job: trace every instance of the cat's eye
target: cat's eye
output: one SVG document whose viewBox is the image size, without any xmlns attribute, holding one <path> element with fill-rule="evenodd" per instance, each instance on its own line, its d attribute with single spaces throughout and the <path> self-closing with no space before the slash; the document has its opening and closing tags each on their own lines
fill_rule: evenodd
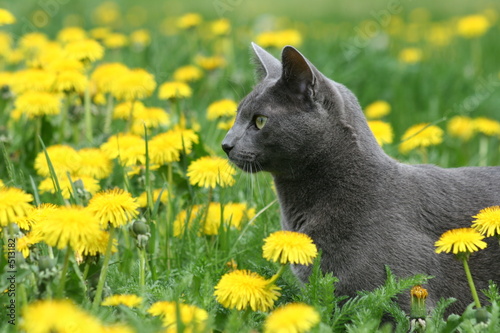
<svg viewBox="0 0 500 333">
<path fill-rule="evenodd" d="M 255 126 L 260 130 L 264 127 L 266 123 L 268 118 L 266 116 L 258 115 L 260 116 L 256 116 L 254 122 L 255 120 Z"/>
</svg>

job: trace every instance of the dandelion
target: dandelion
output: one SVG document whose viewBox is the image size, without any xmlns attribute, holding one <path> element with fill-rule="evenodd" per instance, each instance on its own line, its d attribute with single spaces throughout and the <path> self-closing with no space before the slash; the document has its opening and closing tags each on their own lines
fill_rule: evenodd
<svg viewBox="0 0 500 333">
<path fill-rule="evenodd" d="M 122 189 L 112 189 L 97 194 L 89 201 L 88 208 L 99 220 L 102 227 L 105 228 L 110 224 L 114 227 L 120 227 L 130 222 L 134 218 L 138 216 L 138 210 L 139 206 L 136 201 L 136 199 L 132 197 L 130 193 L 125 191 Z"/>
<path fill-rule="evenodd" d="M 97 27 L 90 30 L 89 33 L 91 37 L 97 40 L 101 40 L 102 41 L 107 35 L 111 33 L 111 31 L 110 27 Z"/>
<path fill-rule="evenodd" d="M 99 221 L 88 209 L 78 206 L 63 206 L 53 211 L 51 215 L 40 221 L 33 226 L 33 233 L 38 236 L 50 246 L 55 246 L 60 249 L 65 248 L 69 246 L 74 249 L 82 249 L 95 244 L 101 232 Z"/>
<path fill-rule="evenodd" d="M 75 70 L 67 70 L 59 73 L 56 78 L 54 86 L 56 91 L 68 93 L 69 92 L 76 92 L 82 94 L 86 89 L 88 85 L 88 80 L 86 76 L 80 72 Z"/>
<path fill-rule="evenodd" d="M 121 63 L 105 63 L 97 66 L 91 75 L 91 82 L 94 83 L 99 91 L 104 93 L 109 92 L 113 89 L 113 87 L 116 78 L 121 76 L 125 73 L 129 71 L 129 68 Z"/>
<path fill-rule="evenodd" d="M 77 191 L 83 191 L 87 192 L 92 195 L 96 193 L 100 190 L 100 186 L 98 181 L 94 178 L 85 176 L 76 176 L 69 178 L 65 175 L 59 175 L 58 180 L 59 186 L 61 190 L 61 194 L 64 199 L 69 199 L 78 193 L 73 193 L 73 187 L 75 187 Z M 55 194 L 57 190 L 52 179 L 53 178 L 46 178 L 39 183 L 38 189 L 43 193 L 51 193 Z"/>
<path fill-rule="evenodd" d="M 205 219 L 201 221 L 200 230 L 204 235 L 217 235 L 219 231 L 222 222 L 227 227 L 232 227 L 239 229 L 242 221 L 244 217 L 250 218 L 254 215 L 254 210 L 247 210 L 246 204 L 231 203 L 227 204 L 222 207 L 220 203 L 215 202 L 211 202 L 208 207 Z M 175 222 L 182 223 L 185 223 L 185 219 L 183 220 L 177 220 L 174 222 L 174 230 L 179 230 L 176 236 L 183 232 L 184 226 L 175 226 Z M 197 206 L 196 213 L 202 210 Z M 189 226 L 193 220 L 189 220 L 188 224 Z"/>
<path fill-rule="evenodd" d="M 182 326 L 192 332 L 205 331 L 208 318 L 208 314 L 205 310 L 193 305 L 191 305 L 169 301 L 158 301 L 160 302 L 153 303 L 147 312 L 154 316 L 160 316 L 163 322 L 163 326 L 168 328 L 169 332 L 177 332 L 178 326 Z M 179 318 L 182 323 L 177 323 Z"/>
<path fill-rule="evenodd" d="M 206 70 L 211 71 L 225 66 L 226 65 L 226 61 L 223 57 L 219 56 L 217 56 L 207 57 L 198 55 L 197 57 L 196 55 L 195 61 L 199 66 Z"/>
<path fill-rule="evenodd" d="M 152 138 L 149 143 L 149 151 L 151 162 L 154 164 L 164 165 L 175 161 L 179 161 L 181 152 L 189 153 L 191 151 L 193 143 L 198 142 L 198 136 L 191 130 L 186 130 L 174 129 L 157 135 Z"/>
<path fill-rule="evenodd" d="M 148 30 L 144 29 L 140 29 L 135 31 L 131 33 L 130 38 L 131 43 L 138 49 L 142 49 L 149 45 L 151 42 L 151 36 Z"/>
<path fill-rule="evenodd" d="M 132 166 L 136 164 L 145 164 L 146 160 L 145 153 L 145 142 L 139 135 L 119 133 L 112 136 L 100 147 L 104 153 L 108 155 L 110 159 L 118 158 L 122 166 Z"/>
<path fill-rule="evenodd" d="M 22 94 L 17 97 L 15 102 L 15 106 L 21 113 L 26 114 L 28 118 L 32 118 L 47 115 L 55 115 L 60 113 L 61 109 L 61 103 L 60 96 L 56 94 L 46 92 L 30 91 Z"/>
<path fill-rule="evenodd" d="M 487 136 L 500 136 L 500 122 L 499 122 L 495 120 L 484 117 L 478 117 L 473 120 L 474 126 L 475 129 L 479 132 Z"/>
<path fill-rule="evenodd" d="M 263 252 L 263 256 L 265 259 L 283 264 L 289 263 L 294 264 L 308 265 L 312 264 L 314 259 L 317 255 L 317 249 L 311 238 L 305 234 L 291 231 L 278 231 L 273 233 L 264 240 Z"/>
<path fill-rule="evenodd" d="M 273 311 L 267 318 L 264 325 L 264 333 L 297 333 L 308 332 L 320 322 L 320 317 L 317 311 L 312 306 L 301 303 L 292 303 L 282 306 Z"/>
<path fill-rule="evenodd" d="M 111 174 L 112 170 L 112 164 L 109 158 L 101 149 L 97 148 L 83 148 L 77 152 L 81 159 L 80 167 L 78 168 L 77 173 L 78 176 L 83 176 L 92 177 L 98 179 L 102 179 L 106 178 Z"/>
<path fill-rule="evenodd" d="M 219 157 L 204 156 L 192 162 L 191 163 L 188 168 L 187 173 L 188 178 L 191 185 L 196 185 L 202 187 L 214 188 L 219 184 L 221 187 L 232 186 L 235 182 L 234 176 L 237 171 L 229 164 L 227 160 Z"/>
<path fill-rule="evenodd" d="M 58 40 L 63 43 L 67 43 L 77 41 L 84 40 L 87 38 L 87 34 L 85 30 L 79 27 L 67 27 L 60 30 L 57 36 Z"/>
<path fill-rule="evenodd" d="M 192 96 L 192 91 L 190 87 L 184 82 L 171 81 L 173 82 L 164 82 L 159 88 L 158 97 L 161 99 L 171 99 L 188 98 Z"/>
<path fill-rule="evenodd" d="M 405 153 L 420 147 L 426 147 L 440 144 L 443 139 L 443 130 L 436 126 L 425 123 L 421 123 L 423 124 L 418 124 L 411 127 L 403 134 L 402 141 L 399 148 L 400 152 Z"/>
<path fill-rule="evenodd" d="M 14 16 L 7 10 L 3 8 L 0 8 L 0 26 L 12 24 L 16 22 L 16 20 Z"/>
<path fill-rule="evenodd" d="M 22 310 L 21 315 L 23 319 L 21 323 L 21 330 L 26 332 L 33 333 L 66 332 L 75 332 L 75 328 L 79 328 L 84 332 L 100 332 L 102 329 L 102 325 L 97 318 L 91 316 L 76 306 L 70 300 L 39 300 L 27 305 Z"/>
<path fill-rule="evenodd" d="M 85 62 L 94 62 L 103 58 L 104 54 L 104 48 L 100 44 L 100 43 L 92 39 L 84 39 L 70 42 L 66 44 L 64 50 L 67 55 L 68 59 L 74 59 Z"/>
<path fill-rule="evenodd" d="M 413 47 L 409 47 L 411 48 L 405 48 L 401 50 L 398 56 L 399 61 L 410 64 L 417 63 L 421 61 L 423 56 L 422 51 L 421 49 Z"/>
<path fill-rule="evenodd" d="M 451 252 L 456 255 L 457 259 L 462 261 L 469 285 L 475 304 L 478 309 L 481 308 L 480 302 L 477 293 L 472 277 L 468 263 L 468 258 L 470 254 L 479 250 L 487 247 L 487 243 L 482 240 L 486 237 L 479 233 L 476 229 L 470 228 L 459 228 L 450 230 L 442 234 L 438 241 L 435 242 L 436 249 L 436 253 L 444 252 L 449 253 Z"/>
<path fill-rule="evenodd" d="M 210 28 L 212 33 L 216 36 L 222 36 L 226 35 L 230 32 L 231 28 L 230 20 L 223 18 L 222 19 L 216 20 L 211 23 Z"/>
<path fill-rule="evenodd" d="M 382 100 L 378 100 L 368 105 L 365 109 L 365 114 L 368 119 L 378 119 L 383 117 L 389 114 L 391 110 L 391 105 L 387 102 Z"/>
<path fill-rule="evenodd" d="M 474 122 L 470 117 L 462 116 L 455 116 L 449 120 L 447 126 L 447 130 L 450 135 L 461 139 L 467 141 L 473 136 L 476 130 Z"/>
<path fill-rule="evenodd" d="M 85 244 L 84 246 L 74 249 L 77 254 L 87 256 L 96 256 L 98 253 L 103 255 L 106 253 L 107 247 L 110 241 L 110 231 L 100 230 L 100 233 L 96 237 L 95 242 L 89 244 Z M 112 241 L 111 253 L 115 253 L 118 251 L 117 246 L 118 244 L 117 239 L 113 238 Z"/>
<path fill-rule="evenodd" d="M 166 126 L 170 123 L 170 119 L 168 115 L 164 109 L 156 107 L 148 107 L 134 113 L 133 117 L 133 121 L 131 131 L 136 134 L 144 134 L 144 126 L 149 129 L 157 128 L 161 126 Z"/>
<path fill-rule="evenodd" d="M 48 37 L 44 34 L 39 32 L 33 32 L 25 34 L 21 37 L 19 41 L 19 45 L 21 49 L 25 54 L 30 55 L 34 55 L 38 53 L 49 41 Z"/>
<path fill-rule="evenodd" d="M 280 288 L 256 273 L 245 270 L 237 270 L 224 274 L 216 286 L 214 294 L 218 302 L 228 309 L 235 308 L 239 310 L 250 308 L 254 311 L 267 311 L 273 307 L 275 300 L 281 295 L 278 291 Z"/>
<path fill-rule="evenodd" d="M 168 202 L 169 196 L 169 192 L 165 189 L 154 189 L 152 193 L 152 197 L 153 203 L 156 203 L 159 199 L 161 203 L 165 204 Z M 147 192 L 144 192 L 140 194 L 141 195 L 137 198 L 137 202 L 140 208 L 145 208 L 147 207 Z M 161 193 L 161 198 L 160 196 Z"/>
<path fill-rule="evenodd" d="M 122 73 L 122 75 L 116 78 L 111 88 L 111 92 L 116 99 L 130 101 L 138 99 L 142 99 L 150 96 L 156 87 L 156 83 L 153 75 L 143 69 L 135 69 Z"/>
<path fill-rule="evenodd" d="M 108 33 L 103 40 L 103 44 L 109 49 L 118 49 L 128 45 L 128 39 L 126 35 L 119 33 Z"/>
<path fill-rule="evenodd" d="M 137 307 L 141 305 L 143 301 L 143 298 L 133 294 L 123 294 L 119 295 L 113 295 L 108 297 L 104 299 L 101 305 L 106 306 L 116 306 L 123 305 L 130 308 Z"/>
<path fill-rule="evenodd" d="M 173 233 L 175 237 L 179 237 L 185 232 L 186 226 L 190 227 L 194 219 L 199 216 L 202 206 L 200 205 L 191 206 L 189 210 L 183 210 L 178 213 L 174 221 L 173 228 Z"/>
<path fill-rule="evenodd" d="M 185 29 L 185 30 L 193 28 L 201 24 L 202 20 L 202 16 L 196 13 L 187 13 L 179 18 L 177 21 L 177 27 L 181 29 Z"/>
<path fill-rule="evenodd" d="M 475 220 L 473 221 L 472 228 L 478 231 L 483 235 L 487 237 L 494 236 L 500 236 L 500 206 L 493 206 L 489 207 L 480 210 L 478 214 L 474 216 Z"/>
<path fill-rule="evenodd" d="M 58 207 L 56 205 L 48 203 L 44 203 L 36 207 L 30 206 L 25 215 L 17 217 L 14 222 L 23 230 L 29 230 L 36 224 L 40 221 L 45 219 L 53 213 Z"/>
<path fill-rule="evenodd" d="M 6 226 L 10 223 L 14 222 L 17 218 L 25 216 L 30 210 L 32 206 L 29 203 L 33 201 L 33 195 L 26 193 L 21 189 L 10 187 L 0 187 L 0 226 Z"/>
<path fill-rule="evenodd" d="M 175 81 L 182 82 L 191 82 L 199 80 L 203 75 L 202 71 L 197 67 L 193 65 L 189 65 L 181 67 L 180 67 L 174 71 L 173 76 Z"/>
<path fill-rule="evenodd" d="M 56 78 L 55 73 L 40 69 L 26 69 L 17 72 L 14 76 L 10 86 L 13 92 L 17 94 L 21 94 L 27 92 L 49 92 L 52 88 L 55 82 Z"/>
<path fill-rule="evenodd" d="M 457 23 L 457 34 L 465 38 L 472 38 L 479 37 L 485 34 L 491 26 L 490 22 L 485 16 L 481 15 L 471 15 L 460 18 Z"/>
<path fill-rule="evenodd" d="M 392 128 L 390 124 L 379 120 L 371 120 L 373 121 L 368 121 L 368 124 L 377 141 L 380 146 L 382 146 L 385 144 L 389 144 L 393 142 L 393 132 Z"/>
<path fill-rule="evenodd" d="M 415 285 L 410 291 L 411 301 L 410 318 L 415 319 L 425 318 L 427 316 L 426 303 L 426 299 L 428 296 L 427 290 L 419 285 Z"/>
<path fill-rule="evenodd" d="M 256 43 L 264 47 L 270 47 L 281 48 L 287 45 L 300 46 L 302 43 L 302 36 L 299 31 L 292 29 L 286 29 L 288 30 L 272 31 L 264 32 L 260 34 L 256 37 Z"/>
<path fill-rule="evenodd" d="M 212 103 L 208 106 L 207 113 L 207 119 L 212 120 L 225 116 L 235 116 L 237 108 L 237 103 L 232 100 L 228 99 L 223 99 Z"/>
<path fill-rule="evenodd" d="M 23 256 L 25 258 L 29 257 L 30 253 L 30 247 L 31 247 L 42 240 L 38 237 L 34 236 L 31 232 L 17 239 L 16 244 L 16 251 L 20 252 Z"/>
<path fill-rule="evenodd" d="M 48 156 L 56 174 L 66 178 L 66 173 L 73 175 L 78 171 L 82 162 L 82 158 L 75 149 L 67 145 L 52 145 L 47 148 L 46 152 Z M 50 177 L 50 171 L 45 152 L 39 152 L 35 159 L 34 166 L 38 175 L 45 177 Z"/>
<path fill-rule="evenodd" d="M 223 130 L 228 130 L 233 126 L 235 121 L 235 117 L 234 117 L 227 121 L 222 121 L 217 124 L 217 128 Z"/>
</svg>

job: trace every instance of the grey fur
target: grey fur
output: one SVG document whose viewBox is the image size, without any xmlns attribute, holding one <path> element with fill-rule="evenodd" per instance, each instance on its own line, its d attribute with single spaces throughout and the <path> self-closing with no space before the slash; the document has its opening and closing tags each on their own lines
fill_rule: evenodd
<svg viewBox="0 0 500 333">
<path fill-rule="evenodd" d="M 429 292 L 428 305 L 433 306 L 442 297 L 454 297 L 459 300 L 450 309 L 456 312 L 462 311 L 472 301 L 462 265 L 449 254 L 436 254 L 434 244 L 446 230 L 470 226 L 473 216 L 482 208 L 500 204 L 500 167 L 469 167 L 446 169 L 431 165 L 406 165 L 398 162 L 384 153 L 372 134 L 356 98 L 346 87 L 325 77 L 293 47 L 287 46 L 282 51 L 282 70 L 276 71 L 277 60 L 258 46 L 253 46 L 267 76 L 240 103 L 235 124 L 226 135 L 222 145 L 232 162 L 247 172 L 267 171 L 273 175 L 280 203 L 283 229 L 301 232 L 309 235 L 323 252 L 321 266 L 324 272 L 331 272 L 340 279 L 336 289 L 339 294 L 353 296 L 359 290 L 371 290 L 383 284 L 386 278 L 384 265 L 388 265 L 396 275 L 402 277 L 420 274 L 436 276 L 427 285 Z M 500 250 L 497 241 L 490 241 L 487 249 L 471 255 L 470 266 L 478 289 L 486 288 L 489 280 L 500 282 Z M 302 281 L 306 281 L 311 267 L 295 266 L 293 271 Z M 268 116 L 267 124 L 260 130 L 255 127 L 255 115 Z M 408 309 L 408 299 L 404 297 L 399 301 L 402 307 Z"/>
</svg>

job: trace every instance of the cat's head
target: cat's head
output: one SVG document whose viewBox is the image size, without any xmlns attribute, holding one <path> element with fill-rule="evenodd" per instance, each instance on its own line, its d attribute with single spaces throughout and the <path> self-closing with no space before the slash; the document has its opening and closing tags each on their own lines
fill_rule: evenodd
<svg viewBox="0 0 500 333">
<path fill-rule="evenodd" d="M 342 92 L 335 86 L 344 87 L 324 77 L 295 47 L 287 46 L 283 49 L 281 62 L 259 46 L 252 44 L 256 59 L 261 80 L 252 91 L 239 104 L 235 122 L 222 142 L 223 149 L 233 163 L 245 171 L 250 172 L 266 171 L 276 174 L 292 172 L 299 167 L 313 161 L 317 161 L 323 155 L 332 150 L 332 144 L 339 144 L 344 134 L 343 126 L 340 126 L 345 99 Z"/>
</svg>

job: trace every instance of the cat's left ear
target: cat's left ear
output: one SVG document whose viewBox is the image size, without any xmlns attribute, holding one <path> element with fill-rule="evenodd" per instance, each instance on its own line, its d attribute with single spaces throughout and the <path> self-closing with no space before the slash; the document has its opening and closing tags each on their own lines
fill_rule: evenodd
<svg viewBox="0 0 500 333">
<path fill-rule="evenodd" d="M 315 96 L 316 78 L 313 69 L 304 56 L 292 46 L 285 46 L 282 52 L 282 74 L 281 78 L 290 90 L 295 93 L 303 96 L 307 98 L 311 98 Z"/>
</svg>

